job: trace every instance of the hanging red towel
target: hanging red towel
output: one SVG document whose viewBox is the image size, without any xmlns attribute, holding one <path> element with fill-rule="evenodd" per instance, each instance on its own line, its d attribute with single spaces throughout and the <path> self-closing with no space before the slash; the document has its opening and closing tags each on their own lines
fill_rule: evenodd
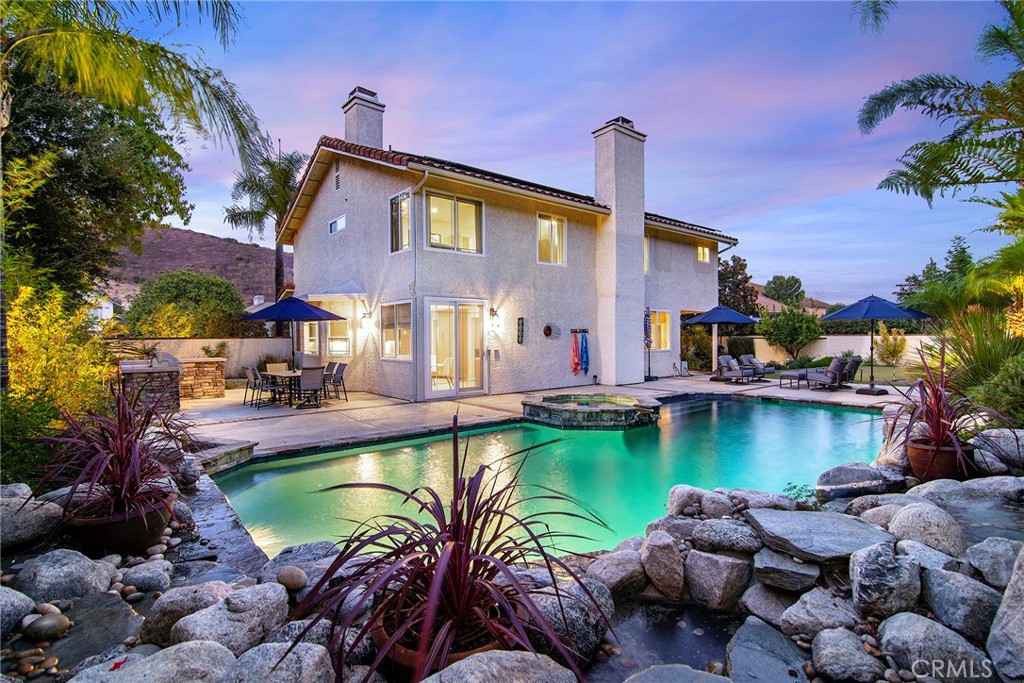
<svg viewBox="0 0 1024 683">
<path fill-rule="evenodd" d="M 578 374 L 581 369 L 581 354 L 578 334 L 574 331 L 571 336 L 571 357 L 570 368 L 574 374 Z"/>
</svg>

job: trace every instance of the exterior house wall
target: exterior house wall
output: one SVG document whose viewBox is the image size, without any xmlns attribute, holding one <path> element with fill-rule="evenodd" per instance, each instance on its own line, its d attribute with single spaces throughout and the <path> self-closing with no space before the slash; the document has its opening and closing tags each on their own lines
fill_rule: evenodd
<svg viewBox="0 0 1024 683">
<path fill-rule="evenodd" d="M 644 306 L 648 306 L 654 311 L 668 311 L 671 325 L 671 348 L 667 350 L 651 350 L 651 373 L 656 376 L 672 376 L 674 364 L 678 366 L 680 359 L 680 314 L 684 311 L 705 311 L 718 304 L 717 270 L 717 244 L 710 241 L 701 241 L 668 232 L 649 230 L 649 274 L 645 277 L 646 285 Z M 697 261 L 696 248 L 698 244 L 710 248 L 710 257 L 708 262 Z M 637 327 L 638 348 L 642 349 L 642 327 Z"/>
<path fill-rule="evenodd" d="M 345 373 L 346 385 L 350 390 L 363 390 L 415 401 L 415 382 L 411 360 L 382 359 L 380 355 L 380 304 L 413 298 L 410 284 L 413 278 L 412 253 L 408 251 L 390 254 L 389 211 L 388 198 L 413 186 L 419 174 L 386 168 L 376 164 L 345 158 L 338 165 L 340 189 L 335 190 L 333 166 L 324 179 L 323 185 L 311 204 L 302 229 L 295 236 L 295 285 L 297 294 L 313 293 L 351 280 L 362 286 L 367 294 L 365 304 L 372 315 L 370 328 L 364 330 L 359 319 L 350 321 L 353 327 L 353 355 L 351 359 L 323 357 L 350 363 Z M 343 214 L 347 217 L 345 228 L 334 234 L 328 233 L 328 223 Z M 320 333 L 322 352 L 327 352 Z M 414 344 L 416 322 L 414 314 Z"/>
</svg>

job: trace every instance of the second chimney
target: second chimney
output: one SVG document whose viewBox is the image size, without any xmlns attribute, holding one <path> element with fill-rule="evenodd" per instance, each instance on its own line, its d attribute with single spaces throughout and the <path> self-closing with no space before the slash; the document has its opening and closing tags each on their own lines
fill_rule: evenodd
<svg viewBox="0 0 1024 683">
<path fill-rule="evenodd" d="M 376 93 L 364 87 L 356 86 L 349 94 L 348 98 L 342 108 L 345 115 L 345 141 L 352 143 L 367 146 L 383 150 L 383 113 L 386 106 L 378 101 Z"/>
</svg>

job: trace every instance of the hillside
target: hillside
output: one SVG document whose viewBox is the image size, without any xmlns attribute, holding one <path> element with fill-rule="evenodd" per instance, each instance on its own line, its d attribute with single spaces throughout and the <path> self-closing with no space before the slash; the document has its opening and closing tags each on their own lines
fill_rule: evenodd
<svg viewBox="0 0 1024 683">
<path fill-rule="evenodd" d="M 274 298 L 274 251 L 267 248 L 193 231 L 173 228 L 148 229 L 142 240 L 142 254 L 137 254 L 125 249 L 121 254 L 125 265 L 111 269 L 106 292 L 111 299 L 123 305 L 136 295 L 142 282 L 153 279 L 162 271 L 188 268 L 224 277 L 233 283 L 248 305 L 252 304 L 254 295 L 263 295 L 268 301 Z M 285 254 L 285 282 L 292 282 L 292 254 Z"/>
</svg>

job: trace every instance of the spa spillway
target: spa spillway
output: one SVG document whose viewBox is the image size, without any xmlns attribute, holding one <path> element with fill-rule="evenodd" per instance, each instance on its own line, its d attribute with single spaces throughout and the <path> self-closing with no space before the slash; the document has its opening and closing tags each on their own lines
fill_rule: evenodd
<svg viewBox="0 0 1024 683">
<path fill-rule="evenodd" d="M 658 421 L 661 402 L 611 394 L 588 394 L 578 393 L 543 396 L 528 396 L 522 401 L 524 417 L 531 421 L 563 429 L 621 430 L 652 425 Z"/>
</svg>

